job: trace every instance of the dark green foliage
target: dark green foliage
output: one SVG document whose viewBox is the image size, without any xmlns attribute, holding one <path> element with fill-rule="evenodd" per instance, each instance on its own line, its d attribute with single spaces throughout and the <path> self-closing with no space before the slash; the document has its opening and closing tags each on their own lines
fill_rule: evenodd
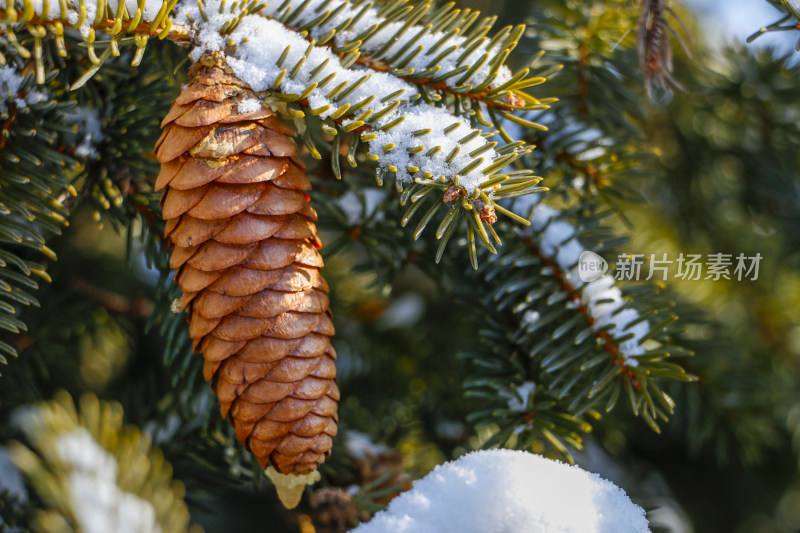
<svg viewBox="0 0 800 533">
<path fill-rule="evenodd" d="M 527 381 L 537 385 L 529 406 L 524 406 L 504 424 L 497 420 L 502 411 L 488 410 L 474 416 L 484 424 L 497 423 L 502 432 L 489 443 L 506 443 L 511 435 L 521 434 L 515 445 L 529 449 L 539 432 L 562 453 L 568 453 L 560 437 L 574 448 L 580 448 L 581 437 L 575 431 L 589 432 L 591 428 L 585 417 L 599 418 L 600 413 L 611 411 L 619 401 L 626 404 L 657 431 L 660 420 L 667 420 L 673 409 L 673 401 L 658 385 L 659 378 L 691 380 L 675 362 L 665 361 L 671 357 L 688 355 L 688 350 L 676 343 L 671 303 L 661 295 L 656 285 L 618 283 L 629 302 L 625 307 L 637 309 L 640 317 L 649 321 L 653 328 L 646 338 L 656 342 L 656 346 L 636 358 L 636 366 L 628 365 L 622 353 L 616 352 L 629 333 L 618 337 L 602 336 L 609 328 L 593 329 L 588 311 L 581 302 L 581 293 L 556 262 L 547 258 L 539 248 L 539 232 L 528 232 L 503 249 L 503 253 L 482 268 L 480 285 L 484 290 L 480 306 L 497 310 L 482 329 L 485 352 L 468 355 L 476 367 L 467 383 L 468 393 L 485 398 L 502 410 L 515 393 L 514 389 Z M 588 249 L 603 252 L 616 244 L 614 236 L 602 224 L 603 215 L 589 211 L 564 216 L 577 228 L 576 238 Z M 520 398 L 524 405 L 529 398 Z"/>
<path fill-rule="evenodd" d="M 66 213 L 62 205 L 67 195 L 68 180 L 75 163 L 62 146 L 65 131 L 69 131 L 63 123 L 62 113 L 74 105 L 69 102 L 60 102 L 46 92 L 37 97 L 32 94 L 36 89 L 29 74 L 21 86 L 17 97 L 23 103 L 26 96 L 33 102 L 23 106 L 14 101 L 3 103 L 6 112 L 0 114 L 2 129 L 0 157 L 0 209 L 2 216 L 0 223 L 0 329 L 15 334 L 26 331 L 27 327 L 18 317 L 24 307 L 40 305 L 33 295 L 42 280 L 49 281 L 43 261 L 55 255 L 45 244 L 46 238 L 61 232 Z M 6 336 L 0 343 L 0 363 L 7 363 L 7 356 L 17 356 L 17 349 L 11 337 Z M 7 42 L 0 36 L 0 48 L 7 48 Z"/>
<path fill-rule="evenodd" d="M 500 19 L 517 23 L 524 12 L 531 23 L 507 63 L 548 75 L 547 94 L 560 97 L 549 109 L 515 109 L 524 120 L 549 126 L 547 134 L 504 121 L 505 135 L 518 135 L 537 148 L 514 163 L 523 176 L 538 175 L 551 190 L 537 200 L 560 211 L 556 219 L 575 225 L 581 244 L 613 261 L 618 253 L 667 251 L 763 253 L 762 276 L 756 283 L 621 283 L 627 306 L 647 318 L 660 345 L 631 369 L 596 336 L 558 267 L 539 250 L 541 233 L 502 219 L 494 227 L 503 245 L 487 234 L 496 256 L 476 245 L 482 232 L 466 209 L 441 226 L 452 205 L 439 200 L 445 186 L 423 181 L 401 191 L 390 172 L 376 173 L 357 143 L 358 134 L 310 119 L 309 137 L 322 157 L 318 163 L 305 153 L 314 187 L 309 196 L 317 209 L 337 331 L 342 431 L 319 486 L 344 488 L 359 482 L 359 461 L 346 451 L 347 432 L 359 431 L 405 455 L 409 472 L 416 477 L 444 460 L 481 446 L 513 446 L 584 462 L 597 450 L 625 476 L 622 486 L 650 510 L 666 502 L 686 509 L 697 532 L 793 531 L 800 523 L 791 510 L 797 471 L 797 352 L 798 153 L 797 69 L 789 59 L 741 48 L 729 49 L 716 72 L 680 57 L 676 76 L 688 91 L 646 98 L 634 39 L 639 10 L 634 2 L 508 1 Z M 18 114 L 0 158 L 0 200 L 10 211 L 0 222 L 24 238 L 1 240 L 0 249 L 23 261 L 6 260 L 12 292 L 33 301 L 24 268 L 42 260 L 43 237 L 53 237 L 67 211 L 49 207 L 52 198 L 65 198 L 71 228 L 49 244 L 61 259 L 51 267 L 54 282 L 37 293 L 41 309 L 13 300 L 3 319 L 24 321 L 29 331 L 2 340 L 25 351 L 0 381 L 0 443 L 20 436 L 10 421 L 16 409 L 65 389 L 76 395 L 87 389 L 122 402 L 128 421 L 150 432 L 185 486 L 193 516 L 210 531 L 263 527 L 292 532 L 296 518 L 266 504 L 266 480 L 218 415 L 216 402 L 201 374 L 202 358 L 192 353 L 184 315 L 171 310 L 178 291 L 171 279 L 152 179 L 159 169 L 151 154 L 161 121 L 184 80 L 186 50 L 167 42 L 150 44 L 139 69 L 129 67 L 132 48 L 109 60 L 78 92 L 66 92 L 92 64 L 87 51 L 69 38 L 70 60 L 58 59 L 54 42 L 44 46 L 49 88 L 59 104 L 37 104 Z M 77 106 L 98 110 L 105 138 L 96 144 L 97 159 L 77 157 L 75 147 L 83 140 L 58 115 Z M 425 87 L 422 98 L 479 122 L 465 95 Z M 355 499 L 369 513 L 381 508 L 381 494 L 366 482 Z M 508 198 L 498 204 L 526 216 L 531 203 Z M 421 14 L 419 24 L 450 14 L 451 6 Z M 76 198 L 63 196 L 68 180 L 76 186 Z M 689 384 L 675 360 L 699 381 Z M 24 517 L 7 497 L 0 504 Z M 696 44 L 697 57 L 712 54 Z M 399 64 L 391 73 L 408 77 Z M 447 233 L 455 246 L 442 248 Z M 6 154 L 20 158 L 12 168 Z"/>
<path fill-rule="evenodd" d="M 24 502 L 16 495 L 8 491 L 0 491 L 0 533 L 28 533 L 30 530 L 28 526 L 31 507 L 28 503 Z"/>
</svg>

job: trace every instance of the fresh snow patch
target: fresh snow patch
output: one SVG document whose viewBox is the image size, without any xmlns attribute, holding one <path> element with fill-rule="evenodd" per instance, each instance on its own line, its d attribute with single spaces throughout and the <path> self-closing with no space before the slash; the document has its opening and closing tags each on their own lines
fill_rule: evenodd
<svg viewBox="0 0 800 533">
<path fill-rule="evenodd" d="M 526 452 L 507 450 L 488 450 L 467 454 L 454 461 L 439 466 L 422 479 L 415 482 L 413 488 L 395 498 L 386 510 L 379 513 L 369 522 L 354 529 L 353 533 L 562 533 L 648 533 L 649 528 L 643 509 L 631 502 L 625 492 L 609 481 L 582 469 Z"/>
<path fill-rule="evenodd" d="M 260 100 L 253 98 L 246 98 L 238 103 L 237 109 L 239 113 L 243 114 L 250 113 L 257 111 L 261 108 L 261 104 Z"/>
</svg>

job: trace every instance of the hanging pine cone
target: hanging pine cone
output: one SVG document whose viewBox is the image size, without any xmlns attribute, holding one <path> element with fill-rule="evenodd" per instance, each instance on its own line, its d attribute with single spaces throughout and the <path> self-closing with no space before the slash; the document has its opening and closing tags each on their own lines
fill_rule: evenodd
<svg viewBox="0 0 800 533">
<path fill-rule="evenodd" d="M 220 400 L 222 416 L 230 419 L 237 435 L 265 469 L 269 463 L 282 474 L 307 474 L 315 470 L 330 452 L 337 425 L 338 388 L 334 380 L 336 354 L 329 341 L 334 332 L 329 308 L 328 287 L 320 272 L 323 263 L 315 225 L 316 213 L 307 202 L 310 185 L 291 136 L 294 131 L 272 111 L 254 103 L 255 95 L 247 86 L 219 66 L 197 66 L 193 67 L 193 82 L 182 91 L 163 122 L 164 131 L 156 146 L 156 155 L 162 166 L 155 188 L 164 190 L 161 203 L 168 241 L 173 248 L 170 265 L 183 292 L 181 307 L 187 309 L 194 348 L 205 357 L 204 374 Z"/>
</svg>

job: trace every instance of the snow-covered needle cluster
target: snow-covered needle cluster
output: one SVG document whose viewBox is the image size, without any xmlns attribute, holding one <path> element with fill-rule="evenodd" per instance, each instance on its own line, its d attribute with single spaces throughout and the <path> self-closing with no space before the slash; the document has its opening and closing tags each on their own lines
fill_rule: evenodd
<svg viewBox="0 0 800 533">
<path fill-rule="evenodd" d="M 24 108 L 30 105 L 41 102 L 47 98 L 42 90 L 29 90 L 23 91 L 22 88 L 25 78 L 10 64 L 0 66 L 0 114 L 4 114 L 8 112 L 8 104 L 13 103 L 16 108 Z"/>
<path fill-rule="evenodd" d="M 158 454 L 150 452 L 149 438 L 131 428 L 122 428 L 120 407 L 99 402 L 95 396 L 83 396 L 79 413 L 69 396 L 63 392 L 58 394 L 55 401 L 40 404 L 27 413 L 23 428 L 34 450 L 17 443 L 12 449 L 12 460 L 29 478 L 50 509 L 39 512 L 37 530 L 46 532 L 71 530 L 87 533 L 182 533 L 187 531 L 189 513 L 182 499 L 183 488 L 171 482 L 171 469 Z M 71 529 L 65 529 L 67 523 L 72 523 Z"/>
<path fill-rule="evenodd" d="M 380 7 L 364 0 L 291 0 L 284 2 L 270 2 L 261 12 L 266 15 L 290 23 L 292 27 L 301 29 L 308 28 L 312 39 L 323 45 L 332 39 L 339 49 L 358 43 L 362 53 L 368 54 L 373 62 L 380 61 L 385 63 L 386 68 L 413 70 L 410 79 L 430 78 L 432 83 L 443 83 L 452 88 L 471 86 L 470 92 L 478 92 L 492 86 L 499 87 L 511 78 L 511 71 L 503 64 L 504 52 L 518 37 L 519 30 L 506 29 L 491 39 L 486 38 L 496 17 L 491 17 L 478 21 L 480 12 L 452 10 L 448 4 L 422 23 L 418 24 L 431 8 L 430 4 L 423 2 L 414 7 L 401 3 Z"/>
<path fill-rule="evenodd" d="M 34 13 L 41 19 L 59 19 L 78 29 L 84 37 L 88 37 L 92 33 L 92 27 L 108 19 L 107 11 L 123 19 L 144 22 L 154 21 L 164 9 L 162 0 L 126 0 L 122 3 L 118 0 L 105 0 L 101 2 L 88 0 L 17 0 L 16 5 L 21 14 L 21 20 L 27 19 L 29 14 Z"/>
<path fill-rule="evenodd" d="M 72 28 L 77 29 L 85 41 L 92 66 L 72 86 L 77 89 L 90 79 L 110 56 L 120 56 L 120 42 L 123 37 L 131 36 L 137 48 L 131 63 L 139 65 L 150 35 L 168 36 L 172 23 L 169 15 L 177 0 L 87 0 L 8 0 L 0 13 L 6 21 L 14 23 L 25 23 L 27 32 L 33 37 L 34 44 L 32 49 L 25 48 L 16 36 L 14 27 L 10 24 L 5 26 L 5 33 L 16 51 L 24 58 L 33 57 L 35 61 L 35 72 L 37 83 L 45 83 L 45 65 L 42 42 L 49 34 L 54 38 L 59 55 L 65 58 L 68 54 L 65 39 L 65 29 Z M 97 31 L 105 32 L 110 38 L 102 54 L 98 56 L 95 45 Z M 0 52 L 0 64 L 5 58 Z"/>
<path fill-rule="evenodd" d="M 331 163 L 333 174 L 339 179 L 342 142 L 350 142 L 347 161 L 356 167 L 360 145 L 366 145 L 367 157 L 378 166 L 377 181 L 382 184 L 385 176 L 393 176 L 398 190 L 417 187 L 402 203 L 410 202 L 403 224 L 418 212 L 424 213 L 414 235 L 418 235 L 439 210 L 449 211 L 436 235 L 446 245 L 462 209 L 473 212 L 467 218 L 471 258 L 476 265 L 475 240 L 480 240 L 492 253 L 501 239 L 488 228 L 496 219 L 495 210 L 525 224 L 525 220 L 495 205 L 500 200 L 533 192 L 540 179 L 524 168 L 508 167 L 532 148 L 511 138 L 501 122 L 509 120 L 530 128 L 544 128 L 519 116 L 526 111 L 546 109 L 553 99 L 536 99 L 523 90 L 545 81 L 523 70 L 513 75 L 504 62 L 523 34 L 523 26 L 504 28 L 489 37 L 496 17 L 480 17 L 479 12 L 455 8 L 451 2 L 434 10 L 431 3 L 412 5 L 406 0 L 378 3 L 365 0 L 278 0 L 237 2 L 192 0 L 79 0 L 57 3 L 52 0 L 20 0 L 6 15 L 21 22 L 48 22 L 33 36 L 39 44 L 46 31 L 53 32 L 64 55 L 63 29 L 66 24 L 81 30 L 93 65 L 73 85 L 73 89 L 85 83 L 111 55 L 118 55 L 122 37 L 131 34 L 137 48 L 133 63 L 140 62 L 148 37 L 158 35 L 190 44 L 195 62 L 209 54 L 222 61 L 264 101 L 294 119 L 312 156 L 321 157 L 315 143 L 333 140 Z M 99 57 L 95 50 L 96 31 L 105 31 L 111 39 Z M 44 65 L 38 44 L 35 48 L 37 81 L 44 82 Z M 418 208 L 432 197 L 437 204 L 424 211 Z M 319 125 L 328 138 L 319 139 Z M 246 106 L 256 106 L 258 102 L 242 102 Z"/>
<path fill-rule="evenodd" d="M 561 217 L 562 213 L 553 207 L 541 204 L 534 209 L 530 231 L 537 236 L 536 240 L 541 254 L 558 265 L 566 281 L 572 289 L 580 293 L 580 304 L 586 307 L 592 320 L 591 326 L 596 331 L 606 331 L 612 339 L 624 339 L 616 345 L 620 352 L 626 356 L 625 365 L 631 367 L 639 366 L 635 357 L 643 354 L 647 351 L 643 344 L 644 340 L 650 332 L 649 322 L 642 319 L 636 310 L 624 304 L 622 294 L 611 275 L 605 274 L 585 284 L 579 277 L 579 260 L 585 249 L 577 237 L 577 229 Z"/>
<path fill-rule="evenodd" d="M 81 531 L 89 533 L 101 533 L 109 531 L 136 533 L 147 533 L 161 530 L 155 519 L 155 510 L 151 504 L 135 495 L 121 490 L 117 483 L 119 466 L 115 458 L 98 445 L 85 428 L 79 428 L 74 431 L 57 437 L 55 441 L 55 449 L 57 457 L 70 471 L 66 480 L 69 491 L 69 497 L 75 519 Z"/>
<path fill-rule="evenodd" d="M 369 152 L 381 167 L 395 174 L 400 182 L 411 182 L 416 178 L 431 179 L 462 187 L 470 194 L 482 184 L 500 175 L 503 169 L 526 149 L 512 144 L 499 150 L 488 138 L 492 133 L 473 127 L 468 119 L 457 116 L 448 109 L 420 102 L 421 95 L 416 85 L 397 76 L 382 72 L 376 72 L 353 65 L 359 54 L 338 55 L 331 47 L 324 46 L 289 28 L 282 21 L 261 15 L 286 13 L 285 22 L 302 28 L 316 19 L 335 10 L 333 4 L 354 9 L 348 2 L 303 2 L 302 12 L 292 17 L 292 3 L 270 3 L 256 15 L 241 15 L 231 24 L 232 15 L 216 0 L 200 5 L 192 0 L 178 6 L 176 23 L 189 25 L 197 22 L 197 45 L 192 54 L 196 62 L 207 52 L 222 52 L 234 73 L 257 92 L 276 91 L 294 101 L 303 102 L 306 112 L 328 122 L 331 133 L 339 134 L 356 130 L 362 131 L 361 140 L 369 143 Z M 342 35 L 360 35 L 372 28 L 383 27 L 364 41 L 391 50 L 404 44 L 391 38 L 401 29 L 388 24 L 382 25 L 375 9 L 361 2 L 360 19 L 354 24 L 351 16 L 344 19 L 352 23 Z M 497 68 L 475 69 L 463 83 L 493 81 L 501 85 L 510 79 L 509 70 Z M 471 66 L 478 56 L 485 57 L 488 52 L 476 48 L 461 61 Z M 348 12 L 344 9 L 339 9 L 331 23 Z M 414 32 L 407 31 L 405 35 L 413 39 Z"/>
</svg>

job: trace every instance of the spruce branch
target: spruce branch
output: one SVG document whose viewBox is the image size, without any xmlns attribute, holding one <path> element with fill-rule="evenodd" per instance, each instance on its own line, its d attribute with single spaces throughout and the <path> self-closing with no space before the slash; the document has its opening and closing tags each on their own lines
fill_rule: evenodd
<svg viewBox="0 0 800 533">
<path fill-rule="evenodd" d="M 50 281 L 44 265 L 29 259 L 30 255 L 26 250 L 32 250 L 46 258 L 53 259 L 55 254 L 46 244 L 46 237 L 59 233 L 66 222 L 66 211 L 61 204 L 69 189 L 69 177 L 75 161 L 59 148 L 61 137 L 58 124 L 62 112 L 70 105 L 57 102 L 46 92 L 33 88 L 32 76 L 24 73 L 17 62 L 0 67 L 0 118 L 3 122 L 2 143 L 0 150 L 0 205 L 3 215 L 0 228 L 0 329 L 16 334 L 28 328 L 18 317 L 23 307 L 40 305 L 31 293 L 37 289 L 39 280 Z M 17 356 L 16 348 L 0 340 L 0 363 L 6 364 L 6 355 Z"/>
<path fill-rule="evenodd" d="M 767 0 L 771 5 L 786 15 L 781 18 L 781 19 L 767 26 L 761 28 L 749 36 L 745 41 L 749 44 L 759 37 L 767 33 L 790 31 L 800 31 L 800 3 L 796 0 Z M 796 51 L 800 52 L 800 38 L 795 47 Z"/>
<path fill-rule="evenodd" d="M 563 409 L 578 418 L 589 412 L 611 411 L 621 396 L 627 398 L 632 411 L 643 418 L 655 431 L 659 431 L 657 419 L 665 420 L 672 413 L 673 401 L 656 382 L 661 378 L 683 381 L 691 380 L 679 366 L 667 361 L 671 351 L 684 355 L 686 350 L 671 349 L 673 332 L 670 326 L 676 318 L 669 312 L 670 304 L 646 287 L 636 287 L 632 303 L 628 303 L 612 277 L 604 275 L 586 284 L 578 278 L 578 260 L 588 242 L 594 244 L 587 249 L 603 251 L 611 235 L 602 230 L 601 216 L 559 211 L 540 204 L 534 210 L 531 229 L 483 269 L 483 286 L 488 287 L 484 306 L 493 305 L 515 316 L 505 333 L 498 333 L 497 338 L 506 338 L 518 346 L 513 352 L 528 355 L 520 361 L 517 380 L 532 380 L 540 394 L 551 395 Z M 570 217 L 578 217 L 580 224 L 569 222 Z M 530 269 L 539 270 L 536 275 L 531 276 Z"/>
<path fill-rule="evenodd" d="M 525 25 L 505 27 L 489 38 L 496 17 L 480 17 L 480 11 L 456 8 L 453 1 L 435 9 L 429 1 L 414 6 L 407 0 L 397 0 L 376 8 L 372 2 L 361 0 L 319 0 L 312 2 L 294 0 L 266 6 L 261 12 L 295 29 L 305 32 L 319 44 L 327 44 L 341 55 L 355 51 L 359 52 L 357 63 L 373 70 L 390 73 L 418 85 L 424 85 L 439 94 L 450 94 L 465 102 L 471 100 L 482 102 L 486 106 L 519 109 L 544 103 L 523 92 L 523 88 L 543 83 L 543 78 L 527 78 L 524 71 L 516 83 L 506 84 L 513 76 L 504 63 L 524 33 Z M 428 98 L 432 104 L 439 99 Z"/>
<path fill-rule="evenodd" d="M 189 39 L 187 29 L 178 27 L 172 28 L 172 20 L 169 15 L 178 0 L 140 0 L 134 13 L 129 12 L 126 2 L 117 1 L 116 9 L 112 9 L 112 4 L 102 0 L 61 0 L 51 6 L 49 0 L 36 4 L 31 0 L 8 0 L 5 9 L 0 11 L 0 24 L 5 25 L 4 32 L 16 55 L 26 58 L 34 57 L 37 84 L 45 83 L 46 74 L 45 57 L 43 53 L 43 40 L 49 36 L 53 36 L 59 57 L 66 57 L 68 53 L 65 38 L 65 27 L 79 30 L 86 44 L 92 65 L 73 85 L 71 89 L 77 89 L 87 82 L 110 57 L 120 56 L 119 44 L 133 42 L 137 48 L 131 63 L 136 66 L 141 62 L 149 37 L 157 35 L 160 39 L 168 38 L 180 42 Z M 14 29 L 24 25 L 25 30 L 33 39 L 33 53 L 18 40 Z M 109 41 L 102 43 L 96 42 L 96 34 L 99 30 L 110 37 Z M 105 50 L 98 57 L 96 44 L 103 44 Z M 0 62 L 5 62 L 5 57 L 0 55 Z"/>
<path fill-rule="evenodd" d="M 752 357 L 725 332 L 725 328 L 709 318 L 704 310 L 677 298 L 682 330 L 676 334 L 676 342 L 695 355 L 682 363 L 687 371 L 697 376 L 697 381 L 691 385 L 673 383 L 667 388 L 679 407 L 667 432 L 672 438 L 685 441 L 690 453 L 696 456 L 707 456 L 723 467 L 738 463 L 751 467 L 764 460 L 767 452 L 785 443 L 783 431 L 784 419 L 779 407 L 783 399 L 792 395 L 793 380 L 783 372 L 770 369 L 772 362 L 761 354 Z"/>
<path fill-rule="evenodd" d="M 51 25 L 60 55 L 67 54 L 60 28 L 66 20 L 82 30 L 93 66 L 71 86 L 75 89 L 88 81 L 108 58 L 119 54 L 120 36 L 134 33 L 137 50 L 133 64 L 140 62 L 148 34 L 193 44 L 197 52 L 224 52 L 231 69 L 265 97 L 276 98 L 290 117 L 318 121 L 339 147 L 343 133 L 357 131 L 359 142 L 369 145 L 369 157 L 395 178 L 399 192 L 409 183 L 401 203 L 412 200 L 404 220 L 423 212 L 420 201 L 438 189 L 443 198 L 424 212 L 417 229 L 424 228 L 437 213 L 448 212 L 453 199 L 458 198 L 457 211 L 473 211 L 465 216 L 472 261 L 476 264 L 475 240 L 495 251 L 488 228 L 495 220 L 494 200 L 535 191 L 539 178 L 520 170 L 506 176 L 504 168 L 528 149 L 510 138 L 499 122 L 507 119 L 528 127 L 541 127 L 513 113 L 547 108 L 552 99 L 537 100 L 522 90 L 542 82 L 544 78 L 527 78 L 527 69 L 512 76 L 503 63 L 521 36 L 523 27 L 502 29 L 491 41 L 487 36 L 494 19 L 488 18 L 476 23 L 479 13 L 453 9 L 451 4 L 433 13 L 427 3 L 413 9 L 401 0 L 376 9 L 367 3 L 328 0 L 320 2 L 270 4 L 183 4 L 177 8 L 175 28 L 171 17 L 175 1 L 158 6 L 143 1 L 131 17 L 122 3 L 113 14 L 108 4 L 90 5 L 88 17 L 75 15 L 87 6 L 71 6 Z M 37 78 L 41 82 L 45 73 L 40 41 L 46 36 L 45 25 L 50 14 L 47 5 L 37 6 L 26 0 L 20 17 L 13 6 L 6 10 L 8 37 L 14 36 L 10 22 L 25 22 L 33 31 Z M 443 46 L 448 53 L 429 58 L 418 48 L 413 57 L 404 56 L 407 46 L 435 38 L 431 53 Z M 350 69 L 361 56 L 361 47 L 374 54 L 361 63 L 378 71 L 372 76 Z M 113 38 L 99 59 L 95 51 L 95 31 L 105 31 Z M 276 32 L 288 46 L 280 50 L 257 33 Z M 423 76 L 412 76 L 420 61 L 437 64 L 436 73 L 422 71 Z M 319 156 L 308 123 L 304 139 L 312 155 Z M 338 32 L 354 39 L 335 46 L 326 46 Z M 444 234 L 450 235 L 459 218 L 448 213 Z M 488 139 L 499 131 L 508 144 L 499 147 Z M 338 178 L 342 170 L 335 159 L 331 168 Z M 431 24 L 417 26 L 430 13 Z M 383 70 L 398 76 L 393 84 Z M 358 25 L 374 19 L 365 30 Z M 139 21 L 153 20 L 145 29 Z M 385 34 L 400 25 L 402 30 Z M 21 46 L 17 52 L 30 55 Z"/>
<path fill-rule="evenodd" d="M 522 144 L 513 142 L 502 147 L 487 140 L 494 132 L 486 132 L 470 119 L 460 117 L 451 110 L 419 102 L 421 94 L 415 86 L 381 73 L 369 74 L 352 70 L 325 47 L 320 47 L 274 21 L 258 16 L 244 15 L 232 19 L 224 6 L 210 5 L 187 9 L 176 17 L 178 21 L 209 18 L 198 26 L 199 34 L 208 36 L 193 51 L 195 59 L 201 59 L 200 52 L 214 52 L 208 60 L 217 61 L 224 51 L 226 67 L 267 98 L 273 94 L 279 103 L 288 104 L 284 112 L 289 116 L 306 119 L 304 140 L 312 155 L 318 156 L 313 133 L 315 123 L 320 119 L 323 132 L 334 137 L 335 154 L 339 153 L 342 134 L 352 131 L 362 132 L 357 141 L 368 145 L 369 158 L 379 164 L 385 172 L 396 177 L 395 183 L 401 194 L 401 204 L 411 201 L 404 223 L 417 214 L 424 214 L 420 222 L 422 229 L 456 197 L 446 194 L 452 186 L 459 192 L 458 211 L 474 211 L 467 216 L 467 232 L 473 263 L 477 257 L 474 252 L 476 239 L 493 251 L 487 227 L 495 220 L 494 201 L 535 191 L 538 178 L 523 170 L 506 175 L 503 168 L 528 150 Z M 218 42 L 208 37 L 220 32 L 225 34 L 225 51 Z M 457 222 L 457 216 L 444 217 L 446 229 Z M 434 199 L 434 205 L 423 211 L 420 200 Z M 335 176 L 341 175 L 337 155 L 332 162 Z M 430 193 L 439 190 L 440 200 Z"/>
<path fill-rule="evenodd" d="M 183 501 L 184 487 L 171 479 L 172 469 L 159 452 L 151 448 L 150 437 L 133 427 L 123 426 L 121 406 L 106 403 L 89 394 L 84 395 L 77 406 L 66 392 L 61 391 L 53 401 L 36 405 L 23 427 L 31 447 L 18 443 L 12 443 L 12 459 L 27 477 L 46 507 L 35 515 L 35 528 L 40 531 L 84 531 L 93 523 L 105 524 L 115 531 L 122 527 L 120 519 L 137 521 L 133 527 L 140 530 L 158 530 L 166 532 L 197 531 L 189 526 L 189 513 Z"/>
</svg>

